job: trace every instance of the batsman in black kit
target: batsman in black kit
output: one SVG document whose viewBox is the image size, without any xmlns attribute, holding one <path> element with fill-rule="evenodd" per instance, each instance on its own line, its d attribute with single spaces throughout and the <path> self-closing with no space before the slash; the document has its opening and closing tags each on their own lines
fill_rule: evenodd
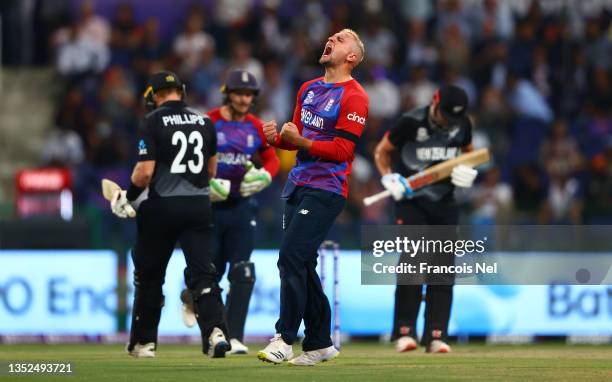
<svg viewBox="0 0 612 382">
<path fill-rule="evenodd" d="M 164 300 L 162 288 L 168 263 L 177 242 L 182 246 L 190 276 L 187 285 L 194 301 L 203 343 L 203 352 L 213 357 L 224 357 L 230 346 L 226 336 L 227 332 L 220 286 L 217 282 L 217 273 L 213 264 L 213 229 L 209 196 L 209 179 L 215 176 L 217 145 L 215 127 L 208 117 L 187 106 L 184 100 L 184 86 L 178 77 L 170 72 L 159 72 L 152 77 L 144 95 L 147 107 L 154 110 L 147 114 L 138 132 L 138 160 L 131 177 L 132 183 L 127 191 L 116 191 L 111 203 L 112 212 L 121 217 L 127 217 L 132 208 L 137 209 L 137 241 L 133 251 L 135 296 L 133 305 L 130 340 L 127 349 L 130 355 L 137 357 L 154 357 L 157 344 L 157 331 Z"/>
<path fill-rule="evenodd" d="M 467 115 L 468 99 L 464 89 L 447 84 L 436 92 L 430 105 L 404 113 L 377 146 L 375 152 L 375 161 L 378 169 L 383 176 L 381 180 L 383 185 L 392 195 L 395 200 L 395 215 L 397 224 L 414 225 L 446 225 L 453 226 L 458 224 L 458 210 L 453 193 L 455 187 L 471 187 L 477 175 L 476 170 L 464 165 L 454 167 L 450 179 L 435 183 L 416 191 L 412 190 L 405 178 L 426 168 L 471 150 L 472 124 Z M 426 290 L 425 327 L 421 342 L 427 352 L 446 353 L 451 350 L 446 340 L 452 302 L 453 285 L 452 277 L 449 282 L 428 284 Z M 396 340 L 396 351 L 401 352 L 417 349 L 416 321 L 423 296 L 423 285 L 402 285 L 398 283 L 395 296 L 395 309 L 392 339 Z M 453 261 L 451 254 L 447 261 Z"/>
</svg>

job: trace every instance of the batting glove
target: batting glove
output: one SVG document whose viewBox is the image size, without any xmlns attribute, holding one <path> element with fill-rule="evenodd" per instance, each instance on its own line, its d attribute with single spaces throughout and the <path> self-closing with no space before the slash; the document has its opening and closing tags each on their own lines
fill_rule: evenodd
<svg viewBox="0 0 612 382">
<path fill-rule="evenodd" d="M 458 165 L 453 168 L 451 175 L 451 183 L 458 187 L 467 188 L 471 187 L 473 185 L 474 181 L 477 177 L 478 171 L 468 166 L 464 165 Z"/>
<path fill-rule="evenodd" d="M 248 170 L 243 179 L 240 185 L 240 193 L 242 197 L 247 197 L 259 192 L 271 184 L 272 178 L 269 172 L 262 168 L 258 169 L 250 162 L 248 162 L 247 165 Z"/>
<path fill-rule="evenodd" d="M 114 192 L 113 197 L 110 202 L 111 207 L 111 211 L 117 216 L 121 218 L 132 218 L 136 216 L 136 211 L 127 199 L 125 190 L 118 190 Z"/>
<path fill-rule="evenodd" d="M 210 193 L 210 201 L 214 203 L 224 201 L 228 198 L 230 191 L 231 183 L 229 180 L 218 178 L 212 178 L 209 182 L 211 192 Z"/>
<path fill-rule="evenodd" d="M 390 192 L 393 197 L 396 201 L 402 200 L 404 198 L 408 198 L 412 197 L 414 193 L 412 189 L 407 181 L 403 176 L 398 173 L 385 174 L 381 179 L 381 182 L 384 188 Z"/>
</svg>

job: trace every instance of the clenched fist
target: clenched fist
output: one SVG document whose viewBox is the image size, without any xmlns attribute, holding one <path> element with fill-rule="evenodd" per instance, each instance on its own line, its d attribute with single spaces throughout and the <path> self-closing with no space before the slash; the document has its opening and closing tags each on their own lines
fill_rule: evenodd
<svg viewBox="0 0 612 382">
<path fill-rule="evenodd" d="M 296 125 L 291 122 L 286 122 L 282 127 L 280 134 L 280 136 L 283 141 L 297 146 L 301 137 L 301 135 Z"/>
<path fill-rule="evenodd" d="M 277 129 L 277 124 L 275 120 L 271 120 L 271 121 L 264 122 L 263 127 L 263 131 L 265 136 L 268 143 L 268 144 L 272 145 L 275 141 L 277 136 L 278 136 Z"/>
</svg>

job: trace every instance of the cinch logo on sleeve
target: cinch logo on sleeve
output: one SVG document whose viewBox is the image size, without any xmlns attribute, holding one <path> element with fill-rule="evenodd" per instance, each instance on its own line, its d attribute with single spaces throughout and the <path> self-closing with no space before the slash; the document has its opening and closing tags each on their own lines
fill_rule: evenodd
<svg viewBox="0 0 612 382">
<path fill-rule="evenodd" d="M 365 125 L 366 119 L 367 118 L 359 116 L 356 112 L 353 112 L 349 114 L 348 113 L 347 118 L 348 120 L 357 122 L 360 124 Z"/>
</svg>

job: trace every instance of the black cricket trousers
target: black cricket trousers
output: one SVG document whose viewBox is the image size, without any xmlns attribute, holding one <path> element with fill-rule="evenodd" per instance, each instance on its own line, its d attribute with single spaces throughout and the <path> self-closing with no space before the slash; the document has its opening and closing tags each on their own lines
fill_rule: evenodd
<svg viewBox="0 0 612 382">
<path fill-rule="evenodd" d="M 405 225 L 442 225 L 455 226 L 458 222 L 458 207 L 451 196 L 435 202 L 420 197 L 401 201 L 395 204 L 396 224 Z M 440 285 L 432 284 L 426 286 L 425 299 L 425 325 L 421 341 L 422 345 L 427 345 L 434 339 L 446 340 L 453 296 L 453 285 Z M 395 306 L 392 339 L 396 339 L 402 336 L 410 336 L 417 339 L 416 323 L 423 296 L 423 285 L 397 285 L 395 296 Z M 400 262 L 404 261 L 400 257 Z"/>
<path fill-rule="evenodd" d="M 134 273 L 135 297 L 132 315 L 132 323 L 130 344 L 153 342 L 157 343 L 157 331 L 164 299 L 162 291 L 167 266 L 177 242 L 181 245 L 186 260 L 189 278 L 186 282 L 193 298 L 203 342 L 203 350 L 207 351 L 208 337 L 213 328 L 217 327 L 227 334 L 221 292 L 217 282 L 217 274 L 213 261 L 213 229 L 210 204 L 208 196 L 181 196 L 149 199 L 143 202 L 138 210 L 137 217 L 138 236 L 132 255 L 135 268 Z"/>
</svg>

